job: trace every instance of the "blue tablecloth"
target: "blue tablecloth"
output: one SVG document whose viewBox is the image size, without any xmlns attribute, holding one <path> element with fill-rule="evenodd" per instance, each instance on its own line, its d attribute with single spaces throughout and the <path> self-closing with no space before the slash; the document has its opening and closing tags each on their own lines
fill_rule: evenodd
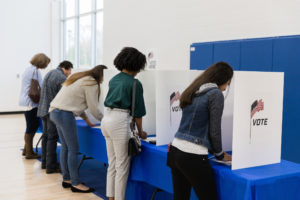
<svg viewBox="0 0 300 200">
<path fill-rule="evenodd" d="M 211 162 L 213 168 L 217 185 L 218 194 L 220 200 L 283 200 L 300 200 L 300 164 L 293 163 L 288 161 L 282 160 L 281 163 L 263 166 L 232 171 L 230 167 Z M 129 177 L 129 181 L 137 181 L 146 183 L 169 193 L 173 193 L 172 188 L 172 182 L 170 169 L 166 166 L 167 150 L 167 146 L 158 146 L 144 142 L 142 142 L 142 153 L 134 158 L 132 161 L 131 169 Z M 78 132 L 80 144 L 80 152 L 96 159 L 102 162 L 107 163 L 106 147 L 104 138 L 100 130 L 95 128 L 91 128 L 86 125 L 84 121 L 79 120 L 77 123 L 78 125 Z M 194 193 L 192 193 L 191 199 L 197 199 Z M 138 199 L 136 195 L 129 199 Z"/>
</svg>

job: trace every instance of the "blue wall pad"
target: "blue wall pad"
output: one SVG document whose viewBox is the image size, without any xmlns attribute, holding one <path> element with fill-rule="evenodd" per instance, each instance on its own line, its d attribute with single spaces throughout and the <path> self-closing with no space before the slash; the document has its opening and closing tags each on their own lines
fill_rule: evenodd
<svg viewBox="0 0 300 200">
<path fill-rule="evenodd" d="M 296 36 L 292 37 L 279 37 L 275 39 L 274 40 L 274 52 L 273 65 L 276 66 L 285 66 L 294 67 L 295 71 L 298 68 L 297 65 L 299 66 L 300 60 L 300 53 L 299 55 L 300 49 L 300 36 Z"/>
<path fill-rule="evenodd" d="M 273 71 L 285 71 L 284 92 L 284 98 L 283 121 L 282 149 L 282 157 L 288 160 L 294 161 L 300 163 L 300 133 L 299 135 L 300 127 L 300 65 L 300 36 L 294 37 L 281 37 L 274 40 L 273 59 Z"/>
<path fill-rule="evenodd" d="M 197 70 L 205 69 L 211 65 L 213 61 L 213 44 L 211 43 L 204 43 L 200 44 L 192 44 L 190 48 L 190 68 L 193 69 L 199 69 Z"/>
<path fill-rule="evenodd" d="M 267 39 L 260 39 L 242 40 L 241 45 L 241 63 L 240 70 L 257 71 L 272 71 L 272 61 L 273 57 L 272 53 L 273 49 L 273 41 L 272 37 Z"/>
<path fill-rule="evenodd" d="M 225 42 L 218 42 L 214 43 L 213 62 L 214 63 L 221 61 L 225 61 L 226 62 L 232 66 L 234 70 L 239 70 L 240 68 L 240 41 L 227 41 Z"/>
</svg>

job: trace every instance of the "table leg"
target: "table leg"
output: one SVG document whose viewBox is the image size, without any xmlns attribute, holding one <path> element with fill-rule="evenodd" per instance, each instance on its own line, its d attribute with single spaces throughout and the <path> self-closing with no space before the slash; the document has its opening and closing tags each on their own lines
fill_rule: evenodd
<svg viewBox="0 0 300 200">
<path fill-rule="evenodd" d="M 84 160 L 93 159 L 92 157 L 87 157 L 87 156 L 83 154 L 82 158 L 81 158 L 78 168 L 78 172 L 79 170 L 82 165 L 84 161 Z"/>
<path fill-rule="evenodd" d="M 157 188 L 155 188 L 155 189 L 150 200 L 154 200 L 155 197 L 157 192 L 162 191 L 161 189 Z"/>
</svg>

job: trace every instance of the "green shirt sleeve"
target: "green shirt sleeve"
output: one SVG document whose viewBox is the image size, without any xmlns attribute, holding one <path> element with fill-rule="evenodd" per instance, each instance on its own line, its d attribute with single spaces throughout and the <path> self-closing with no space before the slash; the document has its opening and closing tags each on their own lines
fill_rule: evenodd
<svg viewBox="0 0 300 200">
<path fill-rule="evenodd" d="M 146 111 L 145 106 L 143 94 L 143 88 L 141 82 L 138 80 L 137 79 L 136 86 L 136 92 L 135 107 L 134 116 L 135 118 L 139 118 L 144 116 L 146 115 Z"/>
</svg>

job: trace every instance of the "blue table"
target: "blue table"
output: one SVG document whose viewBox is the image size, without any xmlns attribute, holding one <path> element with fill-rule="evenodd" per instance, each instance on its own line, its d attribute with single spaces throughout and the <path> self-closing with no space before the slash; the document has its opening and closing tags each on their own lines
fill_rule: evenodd
<svg viewBox="0 0 300 200">
<path fill-rule="evenodd" d="M 281 163 L 263 166 L 232 171 L 230 167 L 211 162 L 213 168 L 217 185 L 218 194 L 220 200 L 279 200 L 300 200 L 300 164 L 293 163 L 288 161 L 282 160 Z M 134 181 L 143 182 L 169 193 L 173 193 L 171 174 L 170 169 L 166 166 L 167 152 L 167 146 L 158 146 L 144 142 L 142 142 L 142 153 L 134 158 L 132 161 L 131 169 L 129 177 L 129 181 Z M 84 121 L 79 120 L 77 123 L 80 146 L 80 152 L 104 163 L 107 163 L 106 149 L 105 140 L 100 130 L 98 129 L 88 127 Z M 127 188 L 127 198 L 131 199 L 143 199 L 137 196 L 132 190 L 129 193 Z M 190 199 L 197 199 L 193 192 Z M 129 198 L 128 195 L 133 195 Z"/>
</svg>

